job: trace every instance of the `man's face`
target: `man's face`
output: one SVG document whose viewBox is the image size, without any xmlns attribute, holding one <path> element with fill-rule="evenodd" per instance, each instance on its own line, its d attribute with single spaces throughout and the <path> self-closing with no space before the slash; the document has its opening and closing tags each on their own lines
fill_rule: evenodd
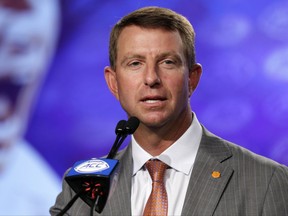
<svg viewBox="0 0 288 216">
<path fill-rule="evenodd" d="M 0 60 L 1 64 L 0 69 L 0 96 L 1 104 L 0 121 L 4 121 L 16 112 L 19 101 L 19 97 L 22 91 L 24 91 L 26 87 L 36 82 L 41 72 L 43 53 L 42 54 L 43 40 L 40 34 L 33 29 L 33 23 L 28 19 L 22 19 L 8 27 L 2 25 L 0 29 L 0 35 L 1 39 L 0 44 L 1 49 L 0 52 Z M 7 109 L 4 111 L 4 103 Z"/>
<path fill-rule="evenodd" d="M 149 127 L 161 127 L 167 124 L 173 124 L 178 121 L 182 121 L 186 116 L 191 114 L 189 99 L 198 82 L 202 70 L 189 73 L 183 50 L 183 44 L 180 36 L 178 32 L 173 32 L 160 29 L 148 29 L 135 26 L 129 26 L 122 30 L 118 40 L 116 67 L 116 72 L 108 67 L 105 70 L 105 76 L 111 91 L 120 102 L 124 110 L 131 116 L 136 116 L 145 125 Z"/>
<path fill-rule="evenodd" d="M 56 22 L 58 14 L 56 1 L 44 1 L 46 2 L 19 0 L 17 1 L 4 0 L 0 0 L 0 151 L 2 146 L 10 146 L 13 142 L 21 137 L 26 125 L 26 121 L 31 107 L 33 98 L 37 91 L 37 88 L 43 76 L 53 48 L 56 37 Z"/>
</svg>

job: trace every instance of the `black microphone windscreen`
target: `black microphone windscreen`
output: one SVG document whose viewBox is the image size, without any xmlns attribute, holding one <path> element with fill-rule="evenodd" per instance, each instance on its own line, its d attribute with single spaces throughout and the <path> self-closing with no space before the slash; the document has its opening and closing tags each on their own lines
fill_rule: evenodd
<svg viewBox="0 0 288 216">
<path fill-rule="evenodd" d="M 127 122 L 126 125 L 126 132 L 129 134 L 133 134 L 136 130 L 138 127 L 140 123 L 139 119 L 136 117 L 130 117 Z"/>
<path fill-rule="evenodd" d="M 123 133 L 125 129 L 126 123 L 128 121 L 124 120 L 120 120 L 117 125 L 115 129 L 116 136 L 117 135 Z"/>
</svg>

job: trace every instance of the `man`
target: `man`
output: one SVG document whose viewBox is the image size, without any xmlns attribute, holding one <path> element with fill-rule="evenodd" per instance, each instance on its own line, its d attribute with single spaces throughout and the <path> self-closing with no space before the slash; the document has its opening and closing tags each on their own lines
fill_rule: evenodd
<svg viewBox="0 0 288 216">
<path fill-rule="evenodd" d="M 61 182 L 59 178 L 49 165 L 24 137 L 29 117 L 35 101 L 39 86 L 45 75 L 46 69 L 50 61 L 56 45 L 60 15 L 58 2 L 55 0 L 46 0 L 42 1 L 34 0 L 19 0 L 15 1 L 7 0 L 0 0 L 0 192 L 0 215 L 47 215 L 49 207 L 52 205 L 56 195 L 61 190 Z"/>
<path fill-rule="evenodd" d="M 121 19 L 114 27 L 111 34 L 109 52 L 110 66 L 105 68 L 105 76 L 109 89 L 118 100 L 128 116 L 135 116 L 140 120 L 140 124 L 133 136 L 131 144 L 124 150 L 117 155 L 121 165 L 117 188 L 108 201 L 101 215 L 145 215 L 151 209 L 149 196 L 153 190 L 149 164 L 151 160 L 164 162 L 166 166 L 164 181 L 165 189 L 161 188 L 161 197 L 165 193 L 165 205 L 157 208 L 162 208 L 166 215 L 288 215 L 288 169 L 284 166 L 265 158 L 252 153 L 245 149 L 224 140 L 212 134 L 199 123 L 190 106 L 190 99 L 198 84 L 202 71 L 201 65 L 195 62 L 194 31 L 188 20 L 182 16 L 168 9 L 153 7 L 147 7 L 135 11 Z M 75 194 L 64 180 L 62 193 L 57 197 L 56 203 L 49 212 L 54 215 L 62 210 Z M 89 215 L 90 208 L 80 198 L 67 213 L 71 215 Z M 149 213 L 147 215 L 159 214 L 165 215 L 159 212 Z"/>
</svg>

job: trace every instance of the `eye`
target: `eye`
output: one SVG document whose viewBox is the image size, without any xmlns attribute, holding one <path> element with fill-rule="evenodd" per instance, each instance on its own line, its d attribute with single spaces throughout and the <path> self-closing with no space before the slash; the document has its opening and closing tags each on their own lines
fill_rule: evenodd
<svg viewBox="0 0 288 216">
<path fill-rule="evenodd" d="M 170 69 L 171 69 L 175 68 L 177 64 L 176 61 L 175 61 L 171 59 L 166 59 L 162 61 L 161 60 L 160 64 L 163 68 Z"/>
<path fill-rule="evenodd" d="M 175 64 L 175 62 L 171 60 L 164 60 L 163 63 L 168 65 Z"/>
<path fill-rule="evenodd" d="M 129 62 L 129 66 L 135 67 L 136 66 L 140 65 L 140 62 L 138 61 L 134 61 L 130 63 Z"/>
<path fill-rule="evenodd" d="M 10 54 L 14 56 L 19 55 L 17 56 L 21 55 L 24 55 L 28 53 L 30 48 L 31 48 L 31 45 L 29 43 L 25 43 L 18 41 L 15 42 L 10 44 L 9 50 Z"/>
<path fill-rule="evenodd" d="M 131 69 L 137 69 L 141 67 L 142 63 L 139 61 L 138 61 L 135 60 L 130 62 L 126 65 Z"/>
</svg>

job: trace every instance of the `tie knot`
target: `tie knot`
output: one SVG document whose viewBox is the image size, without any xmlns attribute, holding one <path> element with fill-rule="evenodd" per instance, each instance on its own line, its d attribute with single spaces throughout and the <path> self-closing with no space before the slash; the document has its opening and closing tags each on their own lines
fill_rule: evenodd
<svg viewBox="0 0 288 216">
<path fill-rule="evenodd" d="M 166 164 L 159 160 L 150 160 L 146 162 L 145 166 L 147 169 L 150 175 L 153 182 L 163 182 L 165 172 L 168 166 Z"/>
</svg>

